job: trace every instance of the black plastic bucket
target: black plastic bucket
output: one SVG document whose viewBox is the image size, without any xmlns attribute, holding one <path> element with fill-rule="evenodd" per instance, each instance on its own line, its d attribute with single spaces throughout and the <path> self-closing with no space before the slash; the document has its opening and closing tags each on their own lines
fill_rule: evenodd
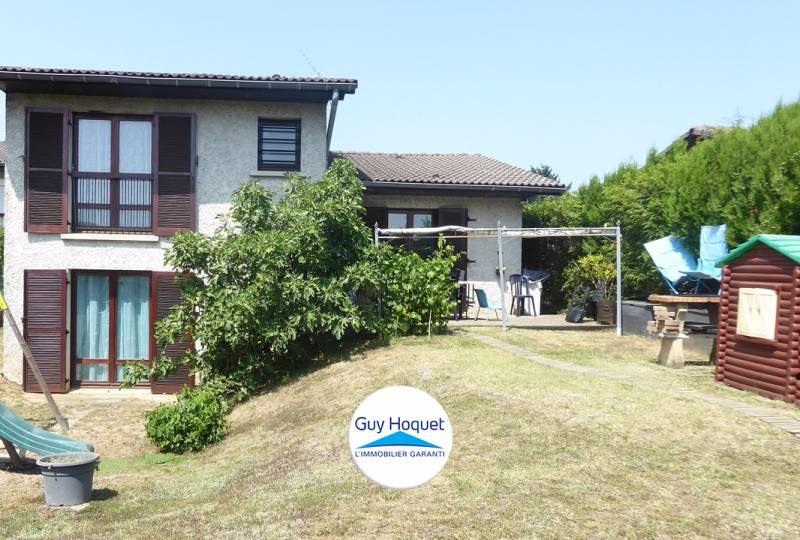
<svg viewBox="0 0 800 540">
<path fill-rule="evenodd" d="M 44 486 L 46 505 L 51 506 L 72 506 L 89 502 L 92 496 L 93 476 L 99 460 L 99 455 L 91 452 L 78 452 L 51 455 L 38 459 L 37 464 L 41 470 Z"/>
</svg>

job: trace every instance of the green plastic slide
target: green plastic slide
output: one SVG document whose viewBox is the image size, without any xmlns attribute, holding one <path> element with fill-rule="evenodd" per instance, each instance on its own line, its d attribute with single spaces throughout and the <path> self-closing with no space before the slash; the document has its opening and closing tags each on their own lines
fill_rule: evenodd
<svg viewBox="0 0 800 540">
<path fill-rule="evenodd" d="M 34 426 L 15 414 L 0 401 L 0 438 L 10 442 L 17 448 L 32 452 L 42 457 L 55 454 L 71 452 L 93 452 L 94 448 L 91 444 L 70 439 Z"/>
</svg>

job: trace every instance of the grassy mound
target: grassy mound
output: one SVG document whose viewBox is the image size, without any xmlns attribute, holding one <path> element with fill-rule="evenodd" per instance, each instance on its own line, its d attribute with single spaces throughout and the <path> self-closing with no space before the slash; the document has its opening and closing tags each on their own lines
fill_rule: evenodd
<svg viewBox="0 0 800 540">
<path fill-rule="evenodd" d="M 798 440 L 765 424 L 706 404 L 620 382 L 580 376 L 536 365 L 458 335 L 400 340 L 391 346 L 358 353 L 238 407 L 231 416 L 231 431 L 223 442 L 197 455 L 141 457 L 106 461 L 95 479 L 96 500 L 82 513 L 46 510 L 39 490 L 1 510 L 0 537 L 76 537 L 117 538 L 339 536 L 354 537 L 547 537 L 658 536 L 771 537 L 790 536 L 796 532 L 796 508 L 800 507 Z M 362 399 L 375 390 L 389 384 L 414 385 L 439 398 L 454 424 L 454 452 L 442 473 L 423 487 L 403 492 L 385 490 L 365 480 L 352 463 L 347 446 L 347 430 L 351 415 Z M 571 347 L 573 357 L 596 353 L 589 344 Z M 535 349 L 537 333 L 529 333 L 528 342 Z M 560 335 L 547 333 L 550 345 Z M 614 341 L 619 349 L 632 341 Z"/>
</svg>

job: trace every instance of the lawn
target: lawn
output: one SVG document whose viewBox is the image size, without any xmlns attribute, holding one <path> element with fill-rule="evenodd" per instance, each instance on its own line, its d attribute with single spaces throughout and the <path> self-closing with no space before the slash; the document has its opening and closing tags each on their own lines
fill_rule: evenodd
<svg viewBox="0 0 800 540">
<path fill-rule="evenodd" d="M 0 473 L 0 486 L 4 491 L 14 483 L 28 486 L 24 494 L 0 501 L 0 536 L 117 538 L 342 536 L 357 537 L 708 537 L 796 537 L 800 490 L 800 440 L 759 421 L 665 391 L 544 367 L 477 343 L 466 335 L 454 334 L 431 338 L 409 338 L 342 358 L 235 409 L 226 441 L 200 454 L 180 457 L 156 455 L 141 441 L 134 452 L 108 446 L 95 482 L 100 498 L 80 513 L 44 508 L 39 477 Z M 419 386 L 441 400 L 454 426 L 453 454 L 441 474 L 425 486 L 405 492 L 388 491 L 368 482 L 352 465 L 347 446 L 347 427 L 354 408 L 371 392 L 390 383 Z M 785 412 L 788 407 L 717 387 L 704 377 L 680 375 L 651 363 L 650 342 L 599 333 L 588 334 L 521 331 L 502 336 L 538 353 L 558 359 L 650 376 L 761 403 Z M 141 411 L 105 406 L 92 411 L 101 425 L 128 423 L 141 431 Z M 102 448 L 103 431 L 97 429 L 94 442 Z M 14 392 L 4 387 L 4 402 Z"/>
</svg>

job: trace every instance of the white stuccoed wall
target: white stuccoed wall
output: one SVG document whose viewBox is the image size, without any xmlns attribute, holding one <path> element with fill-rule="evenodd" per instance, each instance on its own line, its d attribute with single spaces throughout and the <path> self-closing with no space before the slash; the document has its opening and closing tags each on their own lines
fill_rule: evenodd
<svg viewBox="0 0 800 540">
<path fill-rule="evenodd" d="M 496 228 L 499 220 L 502 225 L 511 228 L 522 227 L 522 208 L 520 199 L 505 197 L 441 196 L 367 195 L 365 199 L 365 206 L 383 206 L 400 209 L 436 209 L 446 207 L 468 208 L 469 225 L 474 228 Z M 474 283 L 476 287 L 484 288 L 489 298 L 495 305 L 500 306 L 500 283 L 496 271 L 498 261 L 497 238 L 469 238 L 467 247 L 468 259 L 476 261 L 467 265 L 467 280 Z M 503 238 L 503 255 L 507 282 L 507 275 L 521 271 L 521 240 L 517 238 Z M 506 282 L 504 289 L 506 293 L 507 307 L 510 306 L 511 296 Z M 490 313 L 481 312 L 481 317 L 486 316 L 495 317 Z"/>
<path fill-rule="evenodd" d="M 169 243 L 167 237 L 151 242 L 108 240 L 67 240 L 56 234 L 29 234 L 24 231 L 24 165 L 25 107 L 68 108 L 71 112 L 98 111 L 110 113 L 149 114 L 157 111 L 195 113 L 197 117 L 197 150 L 199 161 L 196 183 L 199 231 L 210 235 L 218 225 L 217 216 L 228 209 L 232 191 L 245 182 L 257 177 L 267 186 L 277 190 L 284 181 L 282 172 L 266 173 L 257 171 L 257 123 L 259 117 L 301 119 L 301 174 L 318 180 L 326 168 L 326 106 L 322 104 L 300 104 L 269 102 L 147 99 L 49 95 L 6 94 L 6 139 L 7 159 L 5 179 L 5 244 L 4 287 L 5 298 L 19 320 L 22 315 L 23 289 L 23 269 L 40 269 L 165 270 L 162 254 Z M 4 329 L 5 347 L 3 374 L 11 381 L 22 383 L 22 353 L 7 325 Z"/>
</svg>

